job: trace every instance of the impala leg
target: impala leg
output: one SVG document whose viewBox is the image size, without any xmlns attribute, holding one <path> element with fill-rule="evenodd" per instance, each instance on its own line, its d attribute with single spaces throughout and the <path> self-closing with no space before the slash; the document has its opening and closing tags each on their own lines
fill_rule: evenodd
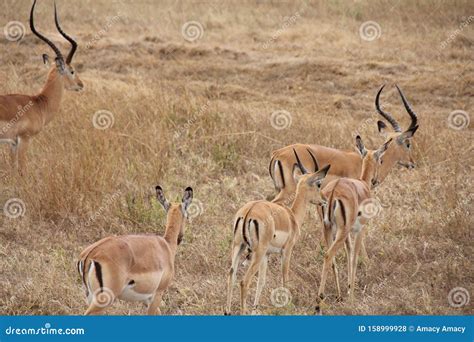
<svg viewBox="0 0 474 342">
<path fill-rule="evenodd" d="M 327 248 L 332 245 L 333 239 L 331 227 L 324 227 L 324 231 L 323 231 L 325 243 L 326 243 Z M 337 266 L 335 261 L 333 261 L 332 266 L 333 273 L 335 278 L 338 295 L 338 299 L 341 299 L 342 297 L 341 293 L 339 280 Z"/>
<path fill-rule="evenodd" d="M 294 243 L 285 248 L 282 253 L 282 259 L 281 257 L 282 267 L 282 286 L 285 287 L 287 286 L 289 279 L 289 274 L 290 264 Z"/>
<path fill-rule="evenodd" d="M 250 265 L 240 285 L 241 287 L 241 314 L 243 315 L 247 314 L 247 302 L 248 290 L 249 286 L 261 263 L 266 253 L 266 250 L 260 249 L 253 253 L 253 257 L 251 261 Z"/>
<path fill-rule="evenodd" d="M 243 244 L 238 245 L 234 245 L 233 249 L 232 254 L 231 268 L 230 268 L 227 280 L 227 304 L 226 309 L 224 313 L 226 315 L 230 315 L 233 290 L 236 279 L 239 263 L 240 258 L 245 248 Z"/>
<path fill-rule="evenodd" d="M 363 232 L 358 232 L 360 233 L 356 233 L 355 240 L 355 244 L 352 256 L 352 271 L 351 278 L 350 295 L 350 299 L 352 305 L 354 300 L 355 283 L 356 273 L 357 267 L 358 255 L 362 245 L 363 237 L 364 236 Z"/>
<path fill-rule="evenodd" d="M 18 166 L 18 170 L 20 174 L 20 175 L 24 175 L 26 171 L 26 157 L 27 151 L 29 144 L 29 138 L 27 138 L 23 137 L 22 139 L 18 138 Z"/>
<path fill-rule="evenodd" d="M 351 267 L 352 249 L 352 242 L 350 234 L 349 234 L 345 242 L 345 248 L 347 263 L 347 276 L 348 288 L 350 292 L 350 290 L 351 280 L 350 282 L 352 271 Z"/>
<path fill-rule="evenodd" d="M 161 303 L 164 290 L 157 290 L 154 297 L 152 301 L 148 307 L 147 314 L 150 315 L 161 315 L 161 311 L 159 307 L 159 306 Z"/>
<path fill-rule="evenodd" d="M 344 244 L 344 242 L 347 237 L 347 235 L 341 231 L 338 231 L 335 241 L 331 245 L 327 251 L 324 258 L 323 268 L 322 273 L 320 286 L 318 292 L 318 301 L 321 302 L 324 298 L 324 291 L 327 278 L 329 271 L 329 269 L 334 262 L 334 258 L 338 251 Z M 319 303 L 316 307 L 316 311 L 318 312 L 320 311 L 320 307 Z"/>
<path fill-rule="evenodd" d="M 257 288 L 255 297 L 254 302 L 254 308 L 257 309 L 259 301 L 261 294 L 266 282 L 266 275 L 267 271 L 268 259 L 266 255 L 265 255 L 262 260 L 258 271 L 258 275 Z"/>
</svg>

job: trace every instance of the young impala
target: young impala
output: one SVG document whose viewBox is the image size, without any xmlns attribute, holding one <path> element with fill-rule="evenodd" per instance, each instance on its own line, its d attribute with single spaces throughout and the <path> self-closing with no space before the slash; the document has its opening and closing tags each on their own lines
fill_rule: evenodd
<svg viewBox="0 0 474 342">
<path fill-rule="evenodd" d="M 167 213 L 167 219 L 164 237 L 153 235 L 132 235 L 107 237 L 91 245 L 82 251 L 78 265 L 78 269 L 86 289 L 86 294 L 89 304 L 86 315 L 96 314 L 112 304 L 116 298 L 128 301 L 140 301 L 148 305 L 148 314 L 161 314 L 159 307 L 163 293 L 169 287 L 174 275 L 174 264 L 177 247 L 181 242 L 184 235 L 184 222 L 187 216 L 187 210 L 192 201 L 193 191 L 191 187 L 186 188 L 181 203 L 171 203 L 166 199 L 161 186 L 156 186 L 156 192 L 157 198 Z"/>
<path fill-rule="evenodd" d="M 32 32 L 40 39 L 50 46 L 55 53 L 55 62 L 50 70 L 45 84 L 39 94 L 33 96 L 17 94 L 0 95 L 0 143 L 6 143 L 11 145 L 10 151 L 12 164 L 16 168 L 22 173 L 25 167 L 27 149 L 30 139 L 41 131 L 46 124 L 50 122 L 59 110 L 63 94 L 63 89 L 78 91 L 83 89 L 83 83 L 76 74 L 71 64 L 72 59 L 77 48 L 77 43 L 60 28 L 58 16 L 55 5 L 55 23 L 59 32 L 65 39 L 69 41 L 72 47 L 66 59 L 65 60 L 61 52 L 54 43 L 38 32 L 36 30 L 34 24 L 34 12 L 36 0 L 33 3 L 30 14 L 30 27 Z M 49 59 L 46 53 L 43 57 L 44 62 L 47 63 Z"/>
<path fill-rule="evenodd" d="M 299 178 L 295 199 L 291 207 L 262 200 L 249 202 L 239 209 L 234 218 L 234 231 L 231 258 L 231 266 L 228 276 L 228 287 L 227 304 L 225 314 L 230 314 L 231 309 L 232 293 L 237 274 L 240 257 L 245 250 L 249 250 L 250 264 L 240 285 L 241 313 L 247 314 L 247 297 L 249 285 L 258 270 L 258 280 L 254 306 L 257 307 L 261 293 L 265 283 L 267 264 L 267 253 L 281 253 L 281 258 L 283 287 L 287 284 L 289 273 L 290 260 L 293 248 L 300 234 L 300 228 L 303 223 L 308 203 L 321 204 L 320 186 L 330 167 L 329 165 L 314 173 L 309 173 L 300 162 L 295 150 L 295 157 L 303 175 Z"/>
<path fill-rule="evenodd" d="M 274 201 L 284 201 L 291 197 L 296 188 L 296 183 L 293 177 L 295 158 L 293 154 L 293 149 L 295 149 L 299 155 L 303 164 L 310 170 L 316 166 L 314 156 L 316 156 L 318 161 L 321 165 L 331 164 L 331 170 L 325 180 L 323 187 L 333 179 L 341 177 L 359 178 L 362 166 L 362 160 L 357 152 L 345 151 L 319 145 L 295 144 L 280 149 L 273 152 L 269 168 L 270 175 L 274 182 L 276 188 L 279 192 Z M 381 121 L 377 122 L 379 131 L 386 139 L 386 141 L 393 141 L 389 145 L 385 157 L 385 161 L 380 170 L 379 181 L 382 182 L 388 174 L 392 167 L 397 163 L 408 168 L 414 168 L 415 164 L 412 155 L 411 144 L 411 140 L 418 127 L 416 114 L 414 113 L 400 88 L 397 85 L 397 89 L 400 95 L 405 108 L 411 119 L 411 125 L 403 132 L 398 123 L 392 115 L 384 111 L 380 108 L 379 99 L 384 86 L 382 86 L 376 95 L 375 104 L 377 112 L 391 124 L 394 132 L 387 132 L 387 126 Z"/>
<path fill-rule="evenodd" d="M 374 205 L 370 190 L 379 183 L 381 166 L 385 161 L 386 153 L 390 144 L 390 140 L 377 150 L 366 150 L 360 137 L 357 135 L 356 142 L 358 150 L 363 159 L 361 173 L 358 179 L 348 178 L 340 178 L 329 182 L 322 192 L 322 196 L 327 202 L 327 207 L 317 209 L 324 226 L 324 238 L 328 248 L 325 254 L 320 286 L 318 293 L 319 299 L 324 300 L 324 290 L 330 266 L 334 269 L 338 295 L 341 299 L 338 275 L 334 258 L 339 250 L 345 245 L 348 265 L 348 280 L 350 292 L 350 300 L 353 301 L 354 293 L 354 287 L 358 256 L 362 241 L 362 229 L 370 217 L 367 213 L 366 206 Z M 355 246 L 352 248 L 350 233 L 355 235 Z M 319 304 L 315 309 L 319 311 Z"/>
</svg>

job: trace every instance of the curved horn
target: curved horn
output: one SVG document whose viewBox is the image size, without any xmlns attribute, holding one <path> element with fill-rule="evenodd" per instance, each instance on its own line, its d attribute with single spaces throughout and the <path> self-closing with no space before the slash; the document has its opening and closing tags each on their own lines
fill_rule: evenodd
<svg viewBox="0 0 474 342">
<path fill-rule="evenodd" d="M 408 129 L 408 130 L 416 126 L 417 124 L 417 115 L 414 113 L 409 104 L 401 89 L 400 89 L 397 84 L 396 87 L 401 97 L 401 98 L 406 110 L 410 116 L 411 118 L 411 123 Z"/>
<path fill-rule="evenodd" d="M 70 36 L 65 33 L 60 26 L 57 12 L 56 3 L 54 3 L 55 17 L 55 22 L 57 29 L 62 36 L 71 43 L 71 48 L 66 59 L 66 64 L 70 64 L 78 46 L 77 42 L 73 40 Z"/>
<path fill-rule="evenodd" d="M 375 102 L 375 106 L 378 113 L 388 121 L 396 132 L 401 132 L 401 129 L 398 123 L 392 116 L 392 115 L 388 113 L 383 111 L 380 107 L 379 101 L 380 95 L 385 86 L 385 83 L 379 90 L 376 96 Z"/>
<path fill-rule="evenodd" d="M 56 54 L 57 58 L 64 59 L 62 54 L 58 48 L 48 39 L 37 31 L 34 26 L 34 18 L 33 18 L 35 6 L 36 4 L 36 0 L 34 0 L 31 10 L 30 15 L 30 28 L 33 33 L 39 38 L 46 43 L 53 49 Z"/>
<path fill-rule="evenodd" d="M 293 148 L 294 153 L 296 158 L 297 164 L 303 174 L 307 174 L 309 173 L 307 169 L 303 166 L 297 154 L 295 149 Z"/>
</svg>

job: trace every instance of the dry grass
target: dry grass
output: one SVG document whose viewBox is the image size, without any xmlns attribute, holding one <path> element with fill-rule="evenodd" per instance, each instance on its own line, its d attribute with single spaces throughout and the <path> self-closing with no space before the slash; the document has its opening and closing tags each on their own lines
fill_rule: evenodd
<svg viewBox="0 0 474 342">
<path fill-rule="evenodd" d="M 63 26 L 81 42 L 75 63 L 87 89 L 83 94 L 67 93 L 59 116 L 31 143 L 28 176 L 20 180 L 8 171 L 6 145 L 0 151 L 0 206 L 11 198 L 21 198 L 26 204 L 25 216 L 14 220 L 0 214 L 0 314 L 81 314 L 86 308 L 83 290 L 74 263 L 81 248 L 109 234 L 163 232 L 164 213 L 152 198 L 154 184 L 161 183 L 170 197 L 178 196 L 188 184 L 195 188 L 195 198 L 201 202 L 204 212 L 187 225 L 186 241 L 178 250 L 176 282 L 164 297 L 163 312 L 167 314 L 222 314 L 225 297 L 225 278 L 229 264 L 232 215 L 245 201 L 275 194 L 267 170 L 271 150 L 296 142 L 313 143 L 349 149 L 353 147 L 353 133 L 358 129 L 373 147 L 382 142 L 376 131 L 373 101 L 377 89 L 383 82 L 391 85 L 383 96 L 384 106 L 406 124 L 408 118 L 393 88 L 394 83 L 401 85 L 421 119 L 414 146 L 419 167 L 412 172 L 396 168 L 377 192 L 385 207 L 380 216 L 370 224 L 367 245 L 370 260 L 359 266 L 355 307 L 329 300 L 327 314 L 473 314 L 472 303 L 460 309 L 450 307 L 447 300 L 449 290 L 460 285 L 474 294 L 472 200 L 472 125 L 460 131 L 447 127 L 447 116 L 455 109 L 473 112 L 473 23 L 464 28 L 443 50 L 439 45 L 473 13 L 473 1 L 425 1 L 237 2 L 233 3 L 136 1 L 134 7 L 126 1 L 94 1 L 60 3 Z M 261 312 L 267 314 L 312 314 L 322 267 L 319 224 L 311 212 L 295 250 L 291 268 L 292 304 L 281 309 L 271 306 L 270 291 L 281 284 L 277 257 L 272 257 Z M 39 60 L 46 47 L 29 34 L 17 44 L 0 37 L 0 93 L 20 92 L 33 93 L 41 87 L 47 73 Z M 13 20 L 27 21 L 30 2 L 8 0 L 1 5 L 0 25 Z M 52 1 L 39 1 L 37 27 L 59 41 L 53 25 Z M 180 27 L 188 20 L 197 20 L 204 26 L 204 36 L 193 44 L 183 40 Z M 383 30 L 380 38 L 369 43 L 359 37 L 359 26 L 368 19 L 378 22 Z M 104 131 L 93 128 L 92 117 L 97 110 L 111 110 L 115 119 L 114 126 Z M 282 109 L 292 113 L 291 127 L 276 131 L 270 123 L 271 112 Z M 143 313 L 141 305 L 118 303 L 110 313 Z M 346 284 L 345 256 L 339 255 L 342 283 Z M 101 29 L 106 31 L 90 50 L 85 47 Z M 297 12 L 299 17 L 282 32 L 277 31 Z M 334 299 L 334 283 L 330 275 L 327 292 Z"/>
</svg>

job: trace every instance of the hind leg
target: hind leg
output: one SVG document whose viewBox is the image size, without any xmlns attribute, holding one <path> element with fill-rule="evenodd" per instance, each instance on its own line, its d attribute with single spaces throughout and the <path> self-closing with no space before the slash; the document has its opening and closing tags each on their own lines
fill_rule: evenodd
<svg viewBox="0 0 474 342">
<path fill-rule="evenodd" d="M 148 307 L 147 314 L 150 315 L 161 315 L 161 311 L 159 307 L 160 303 L 161 304 L 163 293 L 164 295 L 164 290 L 157 290 L 154 297 L 152 301 Z"/>
<path fill-rule="evenodd" d="M 243 244 L 238 245 L 234 245 L 233 249 L 232 254 L 231 268 L 230 268 L 227 280 L 227 303 L 226 308 L 224 314 L 229 316 L 231 309 L 231 305 L 232 299 L 233 289 L 236 279 L 239 264 L 239 260 L 245 248 Z"/>
</svg>

